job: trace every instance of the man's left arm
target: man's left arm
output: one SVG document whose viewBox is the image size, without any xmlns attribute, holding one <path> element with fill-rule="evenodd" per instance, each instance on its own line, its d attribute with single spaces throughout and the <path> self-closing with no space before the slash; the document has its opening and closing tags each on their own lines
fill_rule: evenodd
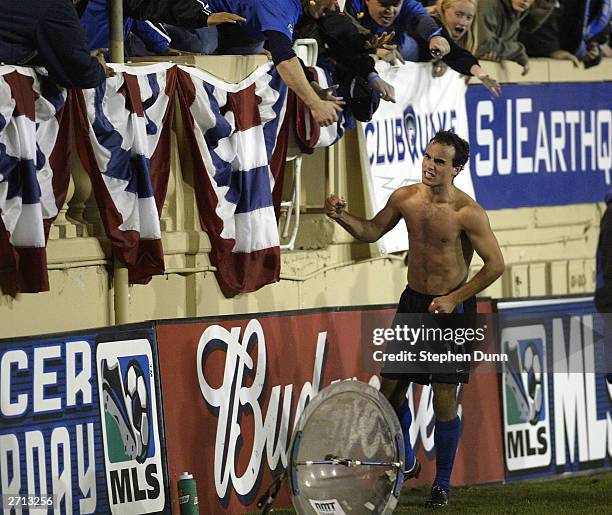
<svg viewBox="0 0 612 515">
<path fill-rule="evenodd" d="M 225 12 L 211 12 L 208 4 L 198 0 L 159 0 L 154 2 L 150 0 L 123 0 L 124 15 L 141 20 L 148 20 L 152 22 L 167 23 L 185 28 L 199 28 L 226 23 L 235 24 L 246 20 L 242 17 L 236 14 Z"/>
<path fill-rule="evenodd" d="M 484 262 L 483 266 L 475 276 L 459 288 L 448 294 L 434 299 L 429 308 L 429 312 L 451 313 L 457 305 L 479 293 L 490 285 L 501 276 L 505 268 L 503 256 L 496 238 L 491 228 L 486 212 L 480 206 L 472 205 L 462 209 L 460 213 L 464 230 L 474 249 Z"/>
</svg>

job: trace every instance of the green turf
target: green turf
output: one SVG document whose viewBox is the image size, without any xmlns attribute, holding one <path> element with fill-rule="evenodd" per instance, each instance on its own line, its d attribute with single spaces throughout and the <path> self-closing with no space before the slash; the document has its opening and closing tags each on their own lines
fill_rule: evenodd
<svg viewBox="0 0 612 515">
<path fill-rule="evenodd" d="M 450 513 L 525 514 L 549 514 L 556 515 L 568 513 L 593 514 L 612 514 L 612 472 L 541 481 L 526 481 L 503 485 L 468 486 L 454 488 L 452 492 L 451 505 L 445 511 Z M 399 514 L 423 513 L 428 511 L 423 506 L 423 501 L 428 497 L 429 487 L 417 487 L 410 489 L 404 488 L 400 501 L 394 513 Z M 283 514 L 295 514 L 295 511 L 287 509 L 275 509 L 272 513 Z"/>
</svg>

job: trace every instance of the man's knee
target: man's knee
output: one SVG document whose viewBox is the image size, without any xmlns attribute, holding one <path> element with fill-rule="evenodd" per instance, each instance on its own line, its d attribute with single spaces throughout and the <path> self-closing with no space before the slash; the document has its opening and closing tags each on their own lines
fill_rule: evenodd
<svg viewBox="0 0 612 515">
<path fill-rule="evenodd" d="M 434 394 L 433 399 L 433 405 L 435 414 L 437 419 L 443 421 L 448 421 L 454 419 L 457 414 L 457 403 L 456 398 L 457 386 L 456 384 L 434 383 L 432 386 Z"/>
<path fill-rule="evenodd" d="M 380 391 L 390 403 L 396 412 L 399 410 L 405 399 L 409 383 L 397 380 L 385 378 L 383 377 L 381 382 Z"/>
</svg>

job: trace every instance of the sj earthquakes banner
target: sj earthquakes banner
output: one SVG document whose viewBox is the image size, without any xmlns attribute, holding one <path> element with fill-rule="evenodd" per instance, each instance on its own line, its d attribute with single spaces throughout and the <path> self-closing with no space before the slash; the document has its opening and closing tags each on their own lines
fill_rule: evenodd
<svg viewBox="0 0 612 515">
<path fill-rule="evenodd" d="M 612 82 L 595 83 L 565 83 L 505 85 L 501 99 L 494 100 L 480 87 L 470 86 L 467 97 L 470 133 L 471 157 L 474 185 L 479 203 L 486 209 L 516 208 L 601 202 L 612 181 Z"/>
<path fill-rule="evenodd" d="M 362 164 L 366 174 L 370 216 L 384 207 L 391 193 L 400 187 L 420 182 L 422 158 L 428 142 L 438 130 L 452 130 L 465 139 L 469 138 L 465 102 L 466 85 L 463 78 L 451 69 L 440 78 L 431 77 L 431 64 L 407 63 L 401 66 L 392 67 L 385 63 L 378 63 L 377 67 L 382 78 L 395 87 L 396 103 L 381 101 L 380 106 L 370 122 L 360 124 L 360 141 Z M 381 252 L 392 252 L 406 250 L 409 246 L 404 224 L 399 225 L 378 241 Z M 473 197 L 474 193 L 469 167 L 467 166 L 454 181 L 457 186 Z"/>
<path fill-rule="evenodd" d="M 287 451 L 293 429 L 306 404 L 324 387 L 335 381 L 356 378 L 379 387 L 379 377 L 364 372 L 361 364 L 362 320 L 366 313 L 368 317 L 379 316 L 381 327 L 390 324 L 395 309 L 367 309 L 351 308 L 343 311 L 327 310 L 253 315 L 241 318 L 231 317 L 194 321 L 160 323 L 157 327 L 170 483 L 187 469 L 197 480 L 200 512 L 208 514 L 237 514 L 255 511 L 258 498 L 287 463 Z M 469 384 L 460 390 L 460 398 L 463 433 L 452 478 L 453 484 L 478 483 L 499 481 L 503 478 L 502 447 L 497 374 L 475 374 Z M 418 457 L 424 463 L 422 475 L 416 484 L 430 483 L 435 475 L 434 420 L 431 388 L 412 387 L 409 391 L 408 401 L 414 414 L 411 436 Z M 278 506 L 291 504 L 286 489 L 277 502 Z M 178 514 L 179 505 L 175 500 L 173 507 Z"/>
</svg>

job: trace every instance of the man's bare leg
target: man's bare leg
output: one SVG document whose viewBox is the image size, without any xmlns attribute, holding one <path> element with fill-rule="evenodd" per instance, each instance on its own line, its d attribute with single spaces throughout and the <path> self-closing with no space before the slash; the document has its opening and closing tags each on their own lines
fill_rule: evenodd
<svg viewBox="0 0 612 515">
<path fill-rule="evenodd" d="M 383 377 L 381 382 L 380 391 L 389 401 L 396 412 L 397 413 L 405 400 L 408 387 L 409 387 L 410 383 L 405 381 L 387 378 Z"/>
<path fill-rule="evenodd" d="M 455 419 L 457 416 L 457 402 L 456 398 L 457 392 L 457 384 L 437 383 L 432 383 L 433 395 L 433 406 L 436 419 L 442 421 L 449 421 Z"/>
</svg>

